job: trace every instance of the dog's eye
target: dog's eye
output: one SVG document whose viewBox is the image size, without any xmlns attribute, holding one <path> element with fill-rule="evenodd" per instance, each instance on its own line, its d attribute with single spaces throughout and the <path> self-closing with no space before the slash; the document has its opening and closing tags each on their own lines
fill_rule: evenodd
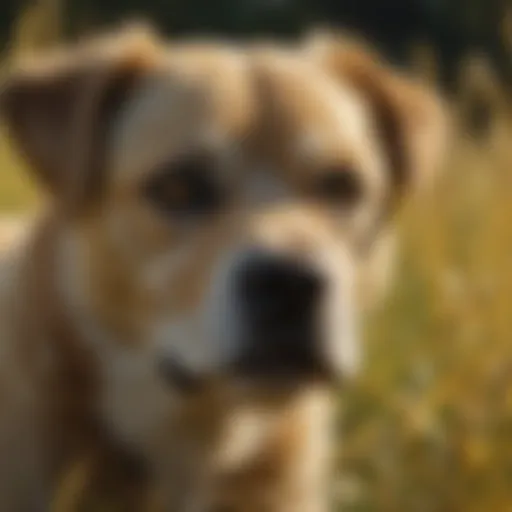
<svg viewBox="0 0 512 512">
<path fill-rule="evenodd" d="M 340 169 L 333 169 L 323 173 L 319 179 L 315 182 L 315 190 L 316 196 L 323 200 L 346 207 L 354 207 L 359 201 L 363 194 L 363 186 L 359 175 L 353 170 L 349 168 L 344 168 Z"/>
<path fill-rule="evenodd" d="M 207 214 L 216 211 L 222 202 L 221 188 L 215 179 L 211 163 L 204 159 L 196 159 L 191 158 L 166 166 L 157 172 L 145 186 L 145 195 L 156 208 L 165 214 L 182 216 Z"/>
</svg>

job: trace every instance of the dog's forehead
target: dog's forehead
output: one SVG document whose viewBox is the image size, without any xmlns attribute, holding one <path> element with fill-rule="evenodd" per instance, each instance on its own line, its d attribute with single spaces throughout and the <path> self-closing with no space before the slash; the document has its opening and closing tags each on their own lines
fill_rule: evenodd
<svg viewBox="0 0 512 512">
<path fill-rule="evenodd" d="M 245 60 L 235 52 L 223 48 L 209 47 L 204 48 L 183 46 L 170 49 L 162 54 L 154 68 L 138 81 L 128 101 L 113 124 L 110 169 L 121 172 L 123 177 L 146 172 L 151 167 L 172 159 L 176 155 L 197 149 L 221 149 L 248 120 L 251 112 L 248 77 L 245 71 Z"/>
<path fill-rule="evenodd" d="M 297 52 L 277 51 L 275 47 L 255 52 L 253 66 L 257 72 L 259 87 L 259 97 L 264 121 L 263 140 L 271 149 L 271 153 L 278 158 L 281 164 L 295 171 L 299 169 L 308 172 L 339 164 L 345 164 L 366 167 L 365 163 L 360 161 L 375 152 L 371 145 L 373 137 L 373 117 L 363 96 L 341 77 L 330 75 L 327 70 L 308 59 L 306 55 Z"/>
<path fill-rule="evenodd" d="M 364 99 L 348 85 L 333 77 L 298 52 L 255 48 L 238 49 L 227 46 L 207 45 L 186 45 L 169 48 L 155 69 L 142 79 L 115 125 L 113 136 L 112 166 L 124 175 L 136 175 L 189 151 L 205 149 L 222 152 L 249 147 L 263 158 L 278 159 L 277 167 L 287 160 L 292 167 L 298 162 L 319 161 L 329 163 L 358 159 L 368 153 L 368 139 L 371 129 L 371 119 Z"/>
</svg>

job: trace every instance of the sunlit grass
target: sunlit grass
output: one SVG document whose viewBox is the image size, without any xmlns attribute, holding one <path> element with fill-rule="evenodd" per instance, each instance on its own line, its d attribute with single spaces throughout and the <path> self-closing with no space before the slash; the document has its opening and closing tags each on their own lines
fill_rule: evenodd
<svg viewBox="0 0 512 512">
<path fill-rule="evenodd" d="M 20 159 L 13 150 L 9 141 L 4 132 L 0 128 L 0 213 L 4 212 L 6 213 L 21 212 L 29 208 L 34 204 L 36 197 L 33 185 Z"/>
<path fill-rule="evenodd" d="M 341 499 L 347 511 L 406 511 L 507 512 L 512 510 L 512 146 L 512 126 L 503 124 L 488 145 L 474 143 L 461 136 L 452 149 L 448 163 L 434 194 L 409 208 L 403 219 L 403 251 L 400 275 L 394 292 L 385 309 L 369 326 L 368 365 L 359 387 L 343 397 L 345 413 L 340 459 L 342 475 Z"/>
</svg>

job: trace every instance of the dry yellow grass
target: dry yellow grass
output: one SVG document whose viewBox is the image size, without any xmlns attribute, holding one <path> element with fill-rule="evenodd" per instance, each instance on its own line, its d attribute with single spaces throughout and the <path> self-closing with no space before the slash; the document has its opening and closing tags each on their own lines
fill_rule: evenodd
<svg viewBox="0 0 512 512">
<path fill-rule="evenodd" d="M 0 212 L 9 214 L 22 212 L 34 205 L 35 199 L 34 187 L 20 160 L 13 151 L 3 130 L 0 127 Z"/>
<path fill-rule="evenodd" d="M 451 150 L 446 169 L 433 195 L 410 207 L 403 217 L 403 254 L 397 286 L 386 308 L 369 326 L 368 366 L 358 388 L 343 395 L 345 415 L 342 425 L 340 500 L 348 511 L 409 512 L 512 512 L 512 124 L 505 113 L 507 105 L 501 104 L 488 142 L 474 143 L 461 132 Z"/>
</svg>

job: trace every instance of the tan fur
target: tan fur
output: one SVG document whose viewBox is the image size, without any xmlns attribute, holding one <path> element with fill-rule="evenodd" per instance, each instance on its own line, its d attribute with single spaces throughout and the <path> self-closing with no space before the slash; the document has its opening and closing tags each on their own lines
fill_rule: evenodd
<svg viewBox="0 0 512 512">
<path fill-rule="evenodd" d="M 9 250 L 23 235 L 27 227 L 27 220 L 20 216 L 4 216 L 0 218 L 0 251 Z"/>
<path fill-rule="evenodd" d="M 19 512 L 46 509 L 51 501 L 57 510 L 76 509 L 72 494 L 83 499 L 90 484 L 108 495 L 127 483 L 132 490 L 122 510 L 142 510 L 152 500 L 154 507 L 175 511 L 324 512 L 329 509 L 331 390 L 325 383 L 307 382 L 301 385 L 244 382 L 225 371 L 226 362 L 238 350 L 236 332 L 240 327 L 228 280 L 251 247 L 271 250 L 323 270 L 331 286 L 322 311 L 330 357 L 339 363 L 347 377 L 357 371 L 360 357 L 356 341 L 358 316 L 372 301 L 360 291 L 385 287 L 393 237 L 389 220 L 397 201 L 412 185 L 432 172 L 441 149 L 442 112 L 435 98 L 359 50 L 350 51 L 336 40 L 325 43 L 322 50 L 261 44 L 237 49 L 216 42 L 164 45 L 156 35 L 129 30 L 23 67 L 8 80 L 0 101 L 14 141 L 31 164 L 35 175 L 49 193 L 50 205 L 23 245 L 5 261 L 5 279 L 1 282 L 0 415 L 0 500 Z M 230 197 L 223 209 L 199 221 L 184 221 L 158 212 L 143 192 L 149 180 L 187 155 L 206 154 L 210 174 Z M 353 212 L 314 194 L 317 181 L 331 171 L 355 173 L 363 192 Z M 184 396 L 167 383 L 156 367 L 165 349 L 202 377 L 202 388 Z M 179 184 L 169 183 L 171 197 L 181 198 Z M 19 466 L 4 463 L 14 458 Z"/>
<path fill-rule="evenodd" d="M 398 184 L 415 186 L 433 183 L 431 173 L 439 169 L 439 155 L 443 154 L 448 140 L 449 126 L 445 108 L 439 97 L 418 81 L 406 76 L 386 66 L 372 50 L 353 40 L 344 39 L 325 33 L 314 34 L 306 46 L 306 51 L 314 61 L 320 61 L 338 75 L 340 79 L 353 84 L 366 94 L 377 115 L 378 126 L 383 143 L 387 146 L 389 154 L 394 167 Z"/>
</svg>

